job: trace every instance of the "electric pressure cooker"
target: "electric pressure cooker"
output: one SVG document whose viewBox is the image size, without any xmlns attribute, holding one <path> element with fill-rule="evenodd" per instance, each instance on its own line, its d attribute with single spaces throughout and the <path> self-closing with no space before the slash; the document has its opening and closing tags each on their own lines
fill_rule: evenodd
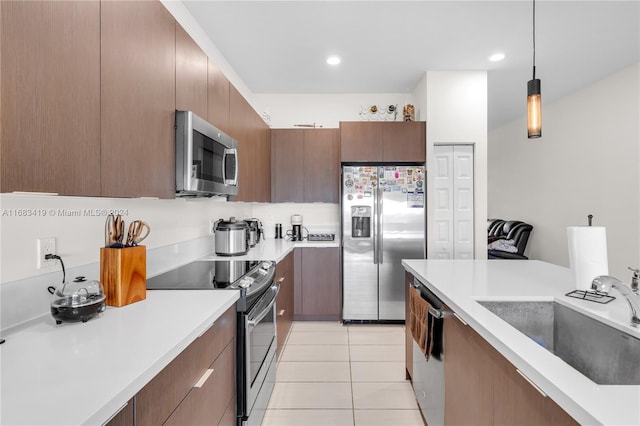
<svg viewBox="0 0 640 426">
<path fill-rule="evenodd" d="M 231 217 L 228 221 L 221 219 L 215 222 L 214 226 L 215 242 L 215 254 L 222 256 L 237 256 L 246 254 L 249 249 L 249 225 L 244 221 L 237 221 L 235 217 Z"/>
</svg>

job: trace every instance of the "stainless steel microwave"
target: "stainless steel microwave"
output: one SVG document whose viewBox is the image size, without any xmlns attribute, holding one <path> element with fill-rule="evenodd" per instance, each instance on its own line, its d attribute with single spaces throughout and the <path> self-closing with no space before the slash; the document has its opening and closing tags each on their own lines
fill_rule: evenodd
<svg viewBox="0 0 640 426">
<path fill-rule="evenodd" d="M 238 163 L 237 142 L 229 136 L 212 125 L 205 120 L 190 111 L 176 111 L 176 195 L 181 196 L 208 196 L 219 195 L 226 196 L 238 194 Z"/>
</svg>

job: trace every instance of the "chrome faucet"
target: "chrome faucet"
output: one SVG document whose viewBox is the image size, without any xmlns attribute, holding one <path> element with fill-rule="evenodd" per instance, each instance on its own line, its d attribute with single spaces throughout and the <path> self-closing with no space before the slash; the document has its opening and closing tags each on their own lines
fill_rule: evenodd
<svg viewBox="0 0 640 426">
<path fill-rule="evenodd" d="M 638 295 L 635 294 L 628 285 L 624 284 L 615 277 L 606 275 L 598 276 L 592 281 L 591 289 L 608 294 L 611 288 L 615 289 L 624 296 L 628 303 L 631 311 L 631 326 L 636 327 L 640 326 L 640 303 Z"/>
<path fill-rule="evenodd" d="M 633 272 L 633 273 L 630 286 L 632 291 L 637 294 L 639 293 L 640 269 L 629 267 L 627 268 Z"/>
</svg>

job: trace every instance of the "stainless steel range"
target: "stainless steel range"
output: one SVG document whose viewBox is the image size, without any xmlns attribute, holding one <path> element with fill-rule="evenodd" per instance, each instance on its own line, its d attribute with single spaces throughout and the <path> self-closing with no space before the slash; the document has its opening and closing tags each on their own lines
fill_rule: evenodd
<svg viewBox="0 0 640 426">
<path fill-rule="evenodd" d="M 147 280 L 147 289 L 212 290 L 239 290 L 241 294 L 237 306 L 237 324 L 236 347 L 237 359 L 236 365 L 237 405 L 236 416 L 238 425 L 260 425 L 275 383 L 276 316 L 275 303 L 280 284 L 274 282 L 275 262 L 269 261 L 215 260 L 198 260 Z"/>
</svg>

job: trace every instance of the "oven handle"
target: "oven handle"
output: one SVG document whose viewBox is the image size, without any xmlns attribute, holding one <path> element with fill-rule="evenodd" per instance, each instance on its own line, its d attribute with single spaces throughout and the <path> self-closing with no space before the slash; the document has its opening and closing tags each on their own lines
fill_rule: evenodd
<svg viewBox="0 0 640 426">
<path fill-rule="evenodd" d="M 275 304 L 277 296 L 279 292 L 280 288 L 280 284 L 275 283 L 269 288 L 273 294 L 269 299 L 267 299 L 268 294 L 265 294 L 262 299 L 258 302 L 257 307 L 263 304 L 265 300 L 269 300 L 264 308 L 256 315 L 252 318 L 248 318 L 248 326 L 252 327 L 256 326 L 272 309 Z"/>
</svg>

